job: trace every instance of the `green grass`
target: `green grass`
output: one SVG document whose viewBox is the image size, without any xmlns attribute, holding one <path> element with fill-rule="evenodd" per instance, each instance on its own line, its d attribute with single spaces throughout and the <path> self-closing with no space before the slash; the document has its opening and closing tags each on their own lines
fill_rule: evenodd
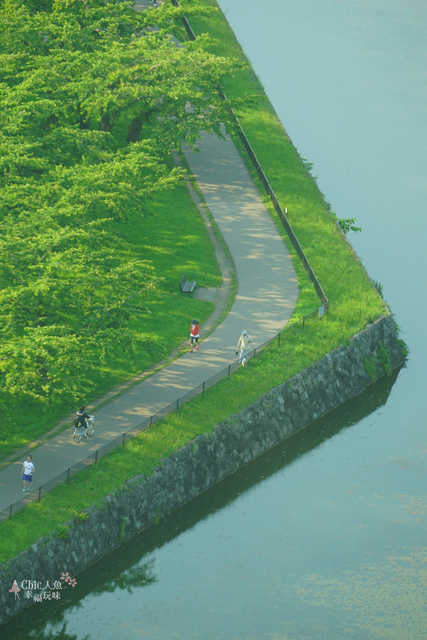
<svg viewBox="0 0 427 640">
<path fill-rule="evenodd" d="M 133 218 L 125 222 L 113 222 L 115 232 L 122 241 L 122 262 L 133 259 L 151 260 L 157 274 L 163 279 L 158 290 L 146 300 L 143 313 L 132 319 L 130 326 L 141 347 L 131 354 L 120 350 L 105 357 L 99 352 L 88 353 L 87 357 L 96 363 L 97 379 L 93 380 L 93 388 L 90 397 L 83 398 L 84 404 L 94 403 L 114 386 L 146 370 L 165 358 L 189 335 L 189 324 L 195 315 L 202 324 L 213 311 L 213 303 L 194 299 L 192 295 L 182 295 L 179 288 L 179 282 L 184 272 L 201 287 L 217 287 L 221 285 L 221 274 L 206 227 L 196 205 L 190 197 L 187 187 L 184 182 L 172 191 L 161 194 L 150 206 L 150 210 L 142 218 L 136 211 Z M 12 454 L 52 428 L 58 420 L 76 407 L 71 406 L 52 407 L 45 413 L 37 407 L 29 408 L 25 417 L 25 407 L 16 408 L 20 413 L 19 428 L 8 429 L 8 424 L 2 425 L 2 441 L 0 445 L 0 460 Z"/>
<path fill-rule="evenodd" d="M 338 346 L 347 342 L 368 324 L 386 313 L 384 304 L 346 240 L 337 227 L 321 194 L 290 141 L 250 68 L 246 67 L 229 81 L 225 91 L 236 103 L 236 111 L 255 151 L 283 207 L 288 207 L 290 221 L 330 301 L 330 315 L 303 331 L 296 328 L 288 329 L 279 349 L 275 343 L 262 351 L 245 369 L 241 369 L 142 434 L 100 461 L 97 465 L 77 474 L 68 486 L 59 487 L 38 504 L 30 505 L 0 526 L 0 563 L 7 560 L 42 536 L 49 535 L 55 529 L 63 530 L 65 523 L 112 491 L 117 490 L 137 472 L 149 475 L 161 460 L 200 434 L 211 431 L 219 422 L 243 409 L 265 392 L 279 385 Z M 216 17 L 192 23 L 196 33 L 208 28 L 219 39 L 218 50 L 243 60 L 243 54 L 219 11 Z M 307 276 L 298 261 L 294 260 L 298 275 L 300 293 L 292 320 L 300 318 L 319 304 Z M 249 94 L 257 96 L 247 108 L 240 99 Z M 189 317 L 187 308 L 182 310 L 182 319 Z M 211 0 L 202 0 L 204 5 L 217 5 Z M 279 228 L 276 215 L 268 205 Z M 163 309 L 159 300 L 158 309 Z"/>
</svg>

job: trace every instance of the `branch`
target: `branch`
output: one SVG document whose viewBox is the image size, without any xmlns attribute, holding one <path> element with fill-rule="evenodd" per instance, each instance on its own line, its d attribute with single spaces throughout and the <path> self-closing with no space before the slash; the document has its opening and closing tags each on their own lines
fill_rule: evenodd
<svg viewBox="0 0 427 640">
<path fill-rule="evenodd" d="M 142 293 L 147 290 L 146 286 L 145 288 L 134 293 L 125 298 L 121 303 L 122 305 L 126 303 L 125 302 L 133 297 Z"/>
</svg>

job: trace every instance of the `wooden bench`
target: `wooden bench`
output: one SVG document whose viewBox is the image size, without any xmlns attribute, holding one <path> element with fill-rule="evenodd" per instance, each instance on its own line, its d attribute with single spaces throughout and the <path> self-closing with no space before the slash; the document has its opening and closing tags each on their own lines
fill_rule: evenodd
<svg viewBox="0 0 427 640">
<path fill-rule="evenodd" d="M 184 273 L 179 284 L 180 284 L 180 286 L 181 292 L 185 293 L 189 292 L 190 294 L 194 289 L 196 285 L 196 281 L 188 281 L 188 280 L 185 273 Z"/>
</svg>

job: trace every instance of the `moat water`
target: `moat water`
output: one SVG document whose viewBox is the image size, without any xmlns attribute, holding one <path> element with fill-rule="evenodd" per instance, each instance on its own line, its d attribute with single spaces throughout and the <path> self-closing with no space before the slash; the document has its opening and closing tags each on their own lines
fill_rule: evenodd
<svg viewBox="0 0 427 640">
<path fill-rule="evenodd" d="M 277 0 L 220 0 L 221 6 L 301 156 L 313 163 L 319 187 L 341 218 L 355 217 L 363 233 L 348 236 L 372 278 L 381 284 L 411 352 L 406 368 L 371 387 L 366 393 L 299 434 L 120 549 L 77 578 L 77 587 L 64 589 L 58 602 L 37 603 L 2 629 L 2 640 L 29 638 L 56 640 L 87 639 L 213 640 L 424 640 L 426 636 L 426 532 L 427 440 L 424 395 L 427 354 L 425 334 L 427 311 L 425 251 L 427 186 L 426 165 L 427 134 L 426 81 L 427 5 L 424 0 Z"/>
</svg>

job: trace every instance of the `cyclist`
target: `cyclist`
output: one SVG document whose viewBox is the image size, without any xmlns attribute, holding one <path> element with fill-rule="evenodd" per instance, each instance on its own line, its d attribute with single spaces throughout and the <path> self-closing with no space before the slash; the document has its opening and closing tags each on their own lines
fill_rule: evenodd
<svg viewBox="0 0 427 640">
<path fill-rule="evenodd" d="M 77 412 L 76 414 L 75 425 L 76 427 L 79 426 L 83 427 L 84 431 L 83 437 L 87 437 L 88 424 L 87 421 L 90 417 L 85 411 L 85 406 L 81 406 Z"/>
</svg>

